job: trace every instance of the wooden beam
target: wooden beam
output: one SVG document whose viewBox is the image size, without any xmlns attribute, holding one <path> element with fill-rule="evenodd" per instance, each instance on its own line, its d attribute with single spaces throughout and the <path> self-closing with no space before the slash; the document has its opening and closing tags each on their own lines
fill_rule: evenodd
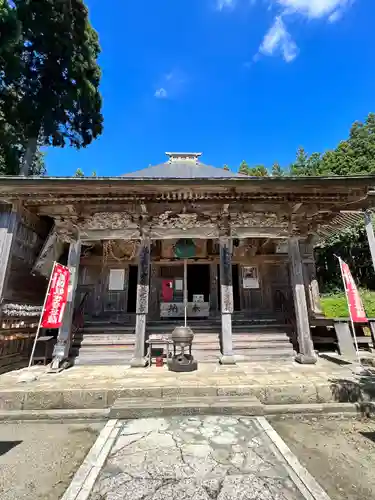
<svg viewBox="0 0 375 500">
<path fill-rule="evenodd" d="M 17 230 L 20 218 L 14 205 L 10 210 L 5 210 L 0 213 L 0 303 L 6 291 L 10 268 L 10 264 Z"/>
<path fill-rule="evenodd" d="M 265 238 L 284 239 L 288 237 L 288 228 L 272 227 L 239 227 L 231 226 L 231 236 L 234 238 L 238 238 L 242 239 L 247 238 Z"/>
<path fill-rule="evenodd" d="M 79 236 L 82 242 L 93 241 L 120 239 L 128 240 L 137 239 L 141 238 L 140 229 L 88 229 L 83 231 L 81 229 Z"/>
<path fill-rule="evenodd" d="M 373 225 L 372 220 L 372 213 L 369 211 L 364 211 L 364 217 L 367 236 L 368 241 L 374 269 L 375 269 L 375 238 Z"/>
</svg>

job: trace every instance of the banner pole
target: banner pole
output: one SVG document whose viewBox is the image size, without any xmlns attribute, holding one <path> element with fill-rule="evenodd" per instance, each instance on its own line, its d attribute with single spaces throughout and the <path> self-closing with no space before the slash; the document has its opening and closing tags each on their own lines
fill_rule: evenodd
<svg viewBox="0 0 375 500">
<path fill-rule="evenodd" d="M 56 261 L 54 261 L 48 284 L 47 290 L 44 301 L 37 329 L 36 334 L 33 345 L 32 351 L 30 357 L 28 368 L 30 368 L 32 363 L 33 358 L 35 353 L 36 345 L 39 335 L 41 327 L 41 323 L 43 318 L 44 311 L 46 303 L 50 290 L 51 283 L 54 272 L 55 267 L 56 265 Z"/>
<path fill-rule="evenodd" d="M 344 277 L 344 275 L 342 267 L 342 261 L 340 257 L 337 257 L 339 261 L 340 269 L 344 287 L 347 303 L 348 310 L 350 318 L 351 326 L 353 334 L 354 342 L 357 356 L 359 365 L 362 366 L 360 356 L 355 327 L 352 316 L 351 311 L 348 295 L 348 291 Z"/>
<path fill-rule="evenodd" d="M 184 259 L 184 323 L 185 329 L 187 326 L 187 304 L 188 306 L 187 295 L 187 259 Z"/>
</svg>

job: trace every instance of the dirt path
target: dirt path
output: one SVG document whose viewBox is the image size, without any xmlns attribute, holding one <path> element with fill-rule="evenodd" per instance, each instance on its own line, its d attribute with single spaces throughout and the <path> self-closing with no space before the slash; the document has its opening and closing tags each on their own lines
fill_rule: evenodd
<svg viewBox="0 0 375 500">
<path fill-rule="evenodd" d="M 0 423 L 0 500 L 56 500 L 61 497 L 90 448 L 95 441 L 103 425 L 98 423 L 51 423 L 25 422 L 21 423 Z"/>
<path fill-rule="evenodd" d="M 320 417 L 319 419 L 291 419 L 273 420 L 271 423 L 302 463 L 328 493 L 332 500 L 371 500 L 375 498 L 375 421 L 362 421 L 347 419 L 343 420 L 324 418 Z"/>
</svg>

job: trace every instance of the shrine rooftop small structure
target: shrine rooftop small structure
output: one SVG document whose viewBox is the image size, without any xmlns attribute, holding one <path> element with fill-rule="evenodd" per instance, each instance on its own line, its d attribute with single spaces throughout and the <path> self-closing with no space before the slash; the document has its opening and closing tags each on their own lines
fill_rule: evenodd
<svg viewBox="0 0 375 500">
<path fill-rule="evenodd" d="M 322 316 L 313 251 L 316 241 L 363 217 L 375 204 L 374 190 L 375 176 L 329 177 L 249 177 L 200 163 L 200 153 L 167 153 L 169 159 L 165 163 L 118 177 L 0 177 L 0 298 L 3 311 L 12 304 L 28 307 L 41 305 L 54 260 L 68 265 L 72 272 L 68 304 L 54 350 L 54 365 L 58 366 L 70 356 L 78 363 L 129 363 L 133 366 L 145 366 L 146 342 L 150 334 L 169 332 L 183 320 L 183 258 L 187 258 L 188 322 L 195 330 L 194 354 L 198 361 L 217 360 L 228 365 L 244 360 L 282 359 L 295 357 L 300 363 L 316 363 L 316 357 L 311 335 L 311 323 Z M 79 312 L 84 322 L 80 332 L 74 322 Z"/>
</svg>

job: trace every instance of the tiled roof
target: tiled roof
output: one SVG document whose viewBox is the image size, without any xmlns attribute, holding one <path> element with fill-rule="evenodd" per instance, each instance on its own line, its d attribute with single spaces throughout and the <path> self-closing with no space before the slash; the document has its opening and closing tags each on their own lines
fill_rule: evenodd
<svg viewBox="0 0 375 500">
<path fill-rule="evenodd" d="M 246 177 L 244 176 L 224 169 L 211 166 L 189 160 L 183 161 L 184 160 L 167 162 L 123 175 L 120 177 L 143 178 L 180 178 L 184 179 L 197 178 L 223 178 Z"/>
</svg>

